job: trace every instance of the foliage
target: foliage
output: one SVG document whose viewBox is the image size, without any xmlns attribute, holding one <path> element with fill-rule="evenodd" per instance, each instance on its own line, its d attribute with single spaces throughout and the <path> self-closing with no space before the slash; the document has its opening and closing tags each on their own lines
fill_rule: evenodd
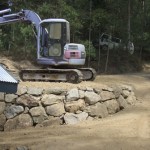
<svg viewBox="0 0 150 150">
<path fill-rule="evenodd" d="M 122 0 L 115 0 L 117 1 L 109 0 L 48 0 L 43 0 L 45 1 L 37 0 L 29 0 L 31 1 L 23 0 L 13 0 L 13 5 L 11 6 L 12 12 L 17 12 L 23 9 L 29 9 L 35 11 L 42 19 L 49 18 L 64 18 L 70 22 L 71 30 L 71 42 L 79 42 L 85 45 L 87 53 L 87 56 L 94 58 L 96 54 L 95 52 L 96 50 L 92 44 L 92 41 L 97 40 L 101 34 L 105 32 L 119 38 L 121 38 L 124 43 L 126 43 L 128 39 L 127 29 L 128 19 L 128 4 L 129 0 L 126 1 Z M 19 23 L 17 24 L 12 24 L 5 26 L 0 26 L 0 51 L 4 50 L 9 52 L 11 54 L 23 54 L 20 56 L 25 56 L 25 58 L 36 58 L 36 41 L 32 31 L 32 28 L 28 25 Z M 131 39 L 134 43 L 135 47 L 135 51 L 138 51 L 140 49 L 150 51 L 150 0 L 131 0 Z M 4 4 L 6 8 L 8 6 L 7 1 L 2 0 L 0 4 Z M 115 59 L 119 59 L 120 55 Z M 0 5 L 1 8 L 5 8 L 1 5 Z"/>
</svg>

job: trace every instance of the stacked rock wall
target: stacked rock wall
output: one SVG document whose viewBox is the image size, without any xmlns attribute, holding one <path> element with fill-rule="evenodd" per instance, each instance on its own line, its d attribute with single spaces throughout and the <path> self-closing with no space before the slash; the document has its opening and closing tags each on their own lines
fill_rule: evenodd
<svg viewBox="0 0 150 150">
<path fill-rule="evenodd" d="M 92 120 L 95 118 L 102 118 L 106 117 L 111 114 L 113 114 L 131 105 L 135 104 L 136 100 L 135 95 L 131 86 L 123 85 L 115 86 L 110 87 L 104 86 L 98 89 L 87 87 L 83 88 L 75 88 L 68 90 L 63 89 L 59 88 L 47 88 L 25 87 L 19 87 L 19 88 L 16 94 L 8 94 L 0 93 L 0 131 L 8 131 L 14 129 L 29 127 L 34 126 L 45 126 L 63 124 L 74 124 L 86 120 Z"/>
</svg>

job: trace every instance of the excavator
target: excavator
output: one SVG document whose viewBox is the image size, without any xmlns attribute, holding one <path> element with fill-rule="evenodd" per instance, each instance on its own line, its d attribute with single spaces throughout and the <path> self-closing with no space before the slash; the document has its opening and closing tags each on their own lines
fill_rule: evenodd
<svg viewBox="0 0 150 150">
<path fill-rule="evenodd" d="M 41 19 L 38 14 L 30 10 L 22 10 L 16 13 L 11 13 L 11 8 L 6 8 L 8 9 L 1 10 L 0 13 L 0 25 L 4 25 L 19 22 L 24 22 L 31 23 L 33 26 L 35 30 L 36 37 L 37 43 L 37 63 L 46 67 L 43 69 L 32 69 L 32 68 L 20 70 L 20 78 L 24 81 L 59 81 L 75 83 L 79 83 L 84 80 L 94 80 L 96 76 L 96 71 L 92 68 L 79 68 L 85 64 L 86 54 L 85 48 L 84 45 L 75 43 L 70 43 L 70 26 L 68 21 L 64 19 L 54 18 L 47 19 L 41 20 Z"/>
</svg>

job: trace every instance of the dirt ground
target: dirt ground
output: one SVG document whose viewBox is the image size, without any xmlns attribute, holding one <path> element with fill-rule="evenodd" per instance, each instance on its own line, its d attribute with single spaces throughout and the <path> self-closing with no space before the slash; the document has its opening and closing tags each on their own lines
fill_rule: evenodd
<svg viewBox="0 0 150 150">
<path fill-rule="evenodd" d="M 114 115 L 106 118 L 93 121 L 92 122 L 88 121 L 75 125 L 53 126 L 48 127 L 28 128 L 29 129 L 16 130 L 9 132 L 0 132 L 0 150 L 13 150 L 20 146 L 25 146 L 33 150 L 92 150 L 90 149 L 97 150 L 150 150 L 150 88 L 150 72 L 145 72 L 143 73 L 130 74 L 120 75 L 102 75 L 98 76 L 94 82 L 82 82 L 77 86 L 94 86 L 98 87 L 102 84 L 114 84 L 123 83 L 133 85 L 138 99 L 138 103 L 134 106 L 133 106 Z M 60 84 L 67 88 L 73 87 L 78 85 L 74 85 L 66 83 L 44 83 L 44 86 L 54 86 L 58 87 Z M 32 86 L 32 83 L 19 83 L 24 85 Z M 37 83 L 37 87 L 39 84 L 41 87 L 41 83 Z"/>
</svg>

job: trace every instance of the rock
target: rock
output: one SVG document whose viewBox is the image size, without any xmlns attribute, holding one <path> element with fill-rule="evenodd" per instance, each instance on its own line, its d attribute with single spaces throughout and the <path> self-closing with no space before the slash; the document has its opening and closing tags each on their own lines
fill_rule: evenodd
<svg viewBox="0 0 150 150">
<path fill-rule="evenodd" d="M 6 111 L 5 109 L 4 113 L 7 119 L 9 119 L 13 118 L 18 115 L 24 111 L 24 108 L 22 106 L 10 105 L 12 106 L 6 107 Z"/>
<path fill-rule="evenodd" d="M 35 124 L 39 124 L 43 122 L 43 121 L 48 119 L 48 117 L 46 113 L 44 108 L 40 106 L 38 107 L 34 107 L 29 110 L 29 112 L 31 115 Z"/>
<path fill-rule="evenodd" d="M 0 131 L 3 131 L 4 130 L 4 126 L 6 122 L 6 118 L 4 114 L 1 114 L 0 117 Z"/>
<path fill-rule="evenodd" d="M 136 102 L 136 97 L 135 96 L 131 94 L 131 95 L 128 96 L 126 100 L 127 102 L 127 104 L 132 105 L 134 105 Z"/>
<path fill-rule="evenodd" d="M 119 111 L 120 109 L 120 107 L 118 103 L 114 98 L 113 100 L 105 101 L 104 103 L 106 106 L 109 114 L 113 114 Z"/>
<path fill-rule="evenodd" d="M 18 118 L 16 116 L 15 118 L 7 120 L 7 121 L 4 126 L 4 131 L 10 131 L 14 129 L 16 129 L 18 122 Z"/>
<path fill-rule="evenodd" d="M 128 85 L 121 85 L 120 88 L 121 86 L 122 90 L 127 90 L 131 92 L 132 90 L 133 92 L 133 87 Z"/>
<path fill-rule="evenodd" d="M 66 92 L 66 90 L 61 88 L 62 87 L 58 88 L 60 87 L 55 88 L 57 87 L 53 88 L 48 88 L 44 90 L 44 93 L 47 94 L 51 94 L 60 95 Z"/>
<path fill-rule="evenodd" d="M 12 103 L 15 101 L 18 96 L 14 94 L 6 94 L 5 97 L 5 102 Z"/>
<path fill-rule="evenodd" d="M 4 111 L 6 106 L 5 102 L 0 102 L 0 116 Z"/>
<path fill-rule="evenodd" d="M 122 88 L 120 88 L 120 87 L 116 85 L 111 88 L 113 88 L 113 92 L 116 98 L 120 98 L 119 97 L 122 93 Z"/>
<path fill-rule="evenodd" d="M 49 117 L 49 119 L 42 122 L 41 126 L 47 126 L 45 127 L 49 126 L 58 125 L 62 125 L 63 124 L 63 120 L 61 118 L 57 117 Z"/>
<path fill-rule="evenodd" d="M 85 102 L 91 105 L 95 104 L 96 103 L 101 100 L 101 96 L 93 92 L 90 92 L 86 91 L 85 94 Z"/>
<path fill-rule="evenodd" d="M 25 95 L 20 96 L 16 101 L 16 103 L 21 105 L 26 106 L 30 108 L 32 107 L 36 107 L 40 105 L 39 104 L 40 98 L 32 96 L 32 95 L 25 94 Z"/>
<path fill-rule="evenodd" d="M 86 87 L 86 91 L 93 92 L 93 88 L 89 87 Z"/>
<path fill-rule="evenodd" d="M 87 119 L 88 115 L 86 112 L 83 112 L 79 114 L 70 113 L 66 113 L 64 116 L 64 120 L 66 124 L 76 124 L 82 121 L 85 121 Z"/>
<path fill-rule="evenodd" d="M 0 101 L 4 101 L 5 97 L 4 93 L 0 92 Z"/>
<path fill-rule="evenodd" d="M 33 122 L 31 116 L 28 114 L 22 114 L 12 119 L 7 120 L 7 121 L 4 126 L 4 131 L 10 131 L 14 129 L 21 129 L 33 126 Z"/>
<path fill-rule="evenodd" d="M 105 86 L 103 86 L 102 89 L 104 91 L 113 92 L 113 88 Z"/>
<path fill-rule="evenodd" d="M 110 100 L 115 98 L 115 95 L 111 92 L 107 91 L 103 91 L 100 93 L 101 97 L 101 101 L 105 101 Z"/>
<path fill-rule="evenodd" d="M 94 105 L 88 106 L 85 111 L 88 112 L 89 116 L 101 118 L 107 117 L 108 115 L 108 113 L 106 105 L 102 104 L 98 102 L 99 103 L 97 103 Z"/>
<path fill-rule="evenodd" d="M 19 96 L 27 93 L 27 87 L 25 86 L 18 86 L 17 92 L 17 96 L 18 94 Z"/>
<path fill-rule="evenodd" d="M 122 93 L 123 97 L 126 98 L 130 95 L 130 92 L 127 90 L 123 90 Z"/>
<path fill-rule="evenodd" d="M 118 103 L 120 107 L 120 109 L 123 109 L 127 107 L 127 102 L 121 94 L 117 100 Z"/>
<path fill-rule="evenodd" d="M 30 115 L 28 114 L 22 114 L 18 116 L 17 117 L 18 121 L 17 128 L 22 128 L 20 129 L 33 126 L 33 121 Z"/>
<path fill-rule="evenodd" d="M 85 95 L 85 92 L 83 90 L 79 90 L 79 93 L 80 99 L 83 99 Z"/>
<path fill-rule="evenodd" d="M 65 96 L 59 96 L 52 94 L 48 94 L 50 95 L 45 94 L 44 96 L 43 94 L 41 101 L 44 106 L 48 106 L 54 104 L 56 104 L 62 102 L 65 98 Z"/>
<path fill-rule="evenodd" d="M 94 88 L 94 92 L 99 95 L 101 95 L 99 94 L 103 91 L 100 89 Z"/>
<path fill-rule="evenodd" d="M 46 107 L 45 110 L 46 108 L 46 113 L 49 115 L 53 116 L 58 117 L 65 113 L 64 104 L 63 102 L 60 103 L 51 105 Z"/>
<path fill-rule="evenodd" d="M 77 100 L 79 101 L 75 101 L 67 102 L 65 105 L 65 110 L 68 112 L 75 113 L 79 110 L 83 110 L 85 106 L 85 101 L 82 99 Z"/>
<path fill-rule="evenodd" d="M 29 87 L 28 88 L 27 94 L 28 92 L 28 94 L 38 96 L 42 94 L 43 92 L 43 88 Z"/>
<path fill-rule="evenodd" d="M 67 101 L 74 101 L 79 99 L 80 97 L 79 92 L 77 88 L 76 88 L 69 90 L 67 93 Z"/>
</svg>

